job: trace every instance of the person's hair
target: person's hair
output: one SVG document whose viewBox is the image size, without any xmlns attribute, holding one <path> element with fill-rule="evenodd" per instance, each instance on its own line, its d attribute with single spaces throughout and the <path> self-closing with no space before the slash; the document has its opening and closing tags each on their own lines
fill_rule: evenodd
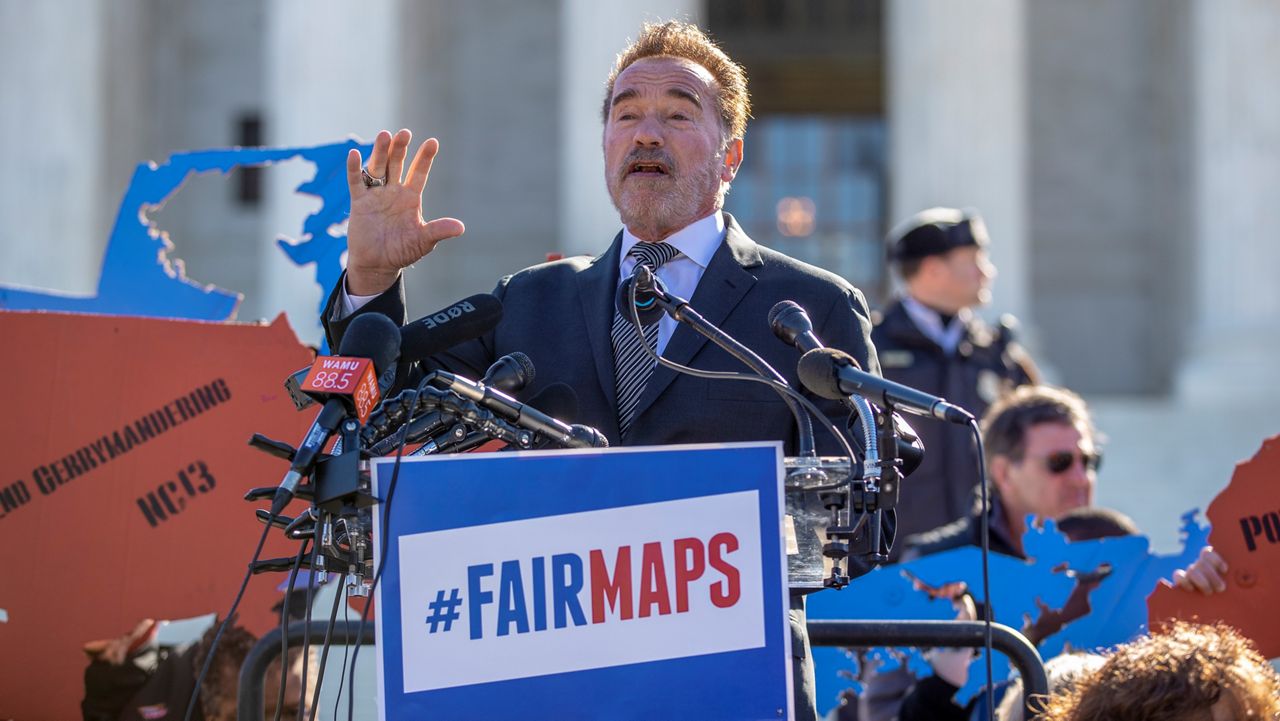
<svg viewBox="0 0 1280 721">
<path fill-rule="evenodd" d="M 925 258 L 911 258 L 897 261 L 890 260 L 890 264 L 896 262 L 898 272 L 903 281 L 908 281 L 918 274 Z"/>
<path fill-rule="evenodd" d="M 1280 676 L 1245 637 L 1224 624 L 1202 625 L 1175 621 L 1165 630 L 1119 647 L 1104 665 L 1069 692 L 1051 695 L 1041 718 L 1045 721 L 1080 721 L 1100 719 L 1118 721 L 1211 721 L 1213 706 L 1224 701 L 1230 708 L 1232 719 L 1280 719 Z"/>
<path fill-rule="evenodd" d="M 203 716 L 207 721 L 235 718 L 238 702 L 240 670 L 251 651 L 258 641 L 257 637 L 242 627 L 233 623 L 228 626 L 214 651 L 214 658 L 201 689 L 200 705 Z M 290 648 L 288 667 L 282 671 L 280 657 L 273 658 L 266 668 L 263 679 L 265 714 L 273 715 L 277 707 L 277 690 L 281 682 L 286 683 L 284 712 L 296 713 L 298 689 L 287 687 L 290 682 L 300 683 L 302 679 L 301 668 L 304 662 L 302 648 Z M 218 624 L 214 623 L 193 646 L 191 657 L 193 679 L 197 677 L 208 655 Z M 311 675 L 307 680 L 307 704 L 312 696 L 318 677 Z M 311 664 L 315 658 L 312 650 L 306 650 L 306 663 Z M 282 673 L 288 674 L 284 680 L 280 679 Z"/>
<path fill-rule="evenodd" d="M 1026 438 L 1029 427 L 1045 423 L 1055 423 L 1078 427 L 1085 436 L 1094 439 L 1095 433 L 1088 410 L 1082 398 L 1072 391 L 1045 385 L 1030 385 L 1017 388 L 998 399 L 988 410 L 981 423 L 983 441 L 988 462 L 999 455 L 1021 462 L 1026 449 Z"/>
<path fill-rule="evenodd" d="M 1060 654 L 1046 661 L 1044 665 L 1050 694 L 1067 694 L 1078 686 L 1081 681 L 1105 664 L 1107 658 L 1096 653 L 1072 652 Z M 1017 676 L 1008 686 L 996 709 L 995 718 L 999 721 L 1024 721 L 1023 688 L 1021 678 Z M 1039 702 L 1033 698 L 1032 704 Z"/>
<path fill-rule="evenodd" d="M 228 626 L 214 651 L 214 658 L 201 689 L 200 704 L 204 719 L 222 719 L 228 712 L 233 713 L 238 692 L 240 667 L 257 641 L 256 637 L 244 628 L 233 623 Z M 209 653 L 218 626 L 215 622 L 196 643 L 191 657 L 193 678 L 197 678 Z"/>
<path fill-rule="evenodd" d="M 1055 524 L 1058 530 L 1072 542 L 1139 535 L 1140 531 L 1134 521 L 1126 515 L 1113 509 L 1087 506 L 1071 510 L 1056 519 Z"/>
<path fill-rule="evenodd" d="M 686 59 L 703 67 L 713 76 L 718 87 L 716 100 L 725 140 L 744 137 L 747 120 L 751 116 L 745 69 L 735 62 L 702 30 L 694 25 L 673 20 L 660 24 L 644 23 L 639 37 L 625 48 L 618 56 L 608 78 L 602 113 L 606 123 L 609 115 L 615 81 L 620 73 L 638 60 L 650 57 L 668 56 Z"/>
</svg>

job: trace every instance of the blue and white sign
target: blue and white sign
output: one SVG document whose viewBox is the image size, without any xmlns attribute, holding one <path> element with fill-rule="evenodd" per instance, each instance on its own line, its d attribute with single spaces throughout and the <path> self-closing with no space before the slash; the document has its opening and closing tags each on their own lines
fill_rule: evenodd
<svg viewBox="0 0 1280 721">
<path fill-rule="evenodd" d="M 791 661 L 782 519 L 782 460 L 780 444 L 725 444 L 635 449 L 478 454 L 403 459 L 391 492 L 392 459 L 375 461 L 375 493 L 384 500 L 391 491 L 389 513 L 375 520 L 375 538 L 387 543 L 386 569 L 377 589 L 381 718 L 484 719 L 790 719 Z"/>
</svg>

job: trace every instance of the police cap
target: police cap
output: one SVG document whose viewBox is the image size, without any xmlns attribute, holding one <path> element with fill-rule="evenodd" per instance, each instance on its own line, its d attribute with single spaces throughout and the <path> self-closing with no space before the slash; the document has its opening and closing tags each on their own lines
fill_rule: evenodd
<svg viewBox="0 0 1280 721">
<path fill-rule="evenodd" d="M 932 255 L 944 254 L 954 249 L 967 246 L 986 247 L 989 241 L 985 224 L 976 211 L 937 207 L 922 211 L 901 224 L 889 233 L 887 252 L 890 261 L 897 262 L 916 260 Z"/>
</svg>

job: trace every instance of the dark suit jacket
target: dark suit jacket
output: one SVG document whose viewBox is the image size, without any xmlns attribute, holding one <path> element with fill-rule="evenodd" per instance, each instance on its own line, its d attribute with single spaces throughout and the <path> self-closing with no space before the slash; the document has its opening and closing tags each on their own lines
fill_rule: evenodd
<svg viewBox="0 0 1280 721">
<path fill-rule="evenodd" d="M 631 432 L 625 440 L 619 438 L 611 335 L 622 233 L 597 258 L 573 257 L 532 267 L 501 279 L 494 293 L 503 303 L 504 317 L 492 332 L 431 359 L 426 364 L 478 379 L 497 357 L 517 350 L 528 355 L 536 367 L 536 382 L 520 394 L 527 399 L 552 383 L 562 382 L 576 390 L 579 404 L 578 417 L 566 420 L 595 427 L 606 435 L 611 445 L 655 445 L 676 443 L 784 440 L 788 454 L 795 453 L 796 423 L 774 390 L 754 382 L 699 379 L 658 366 L 642 394 Z M 827 345 L 851 353 L 865 369 L 879 373 L 879 365 L 870 339 L 871 323 L 863 294 L 838 276 L 754 243 L 726 212 L 727 236 L 712 258 L 690 302 L 700 314 L 759 354 L 797 389 L 803 389 L 795 373 L 800 352 L 777 339 L 768 327 L 767 314 L 775 303 L 790 298 L 805 308 L 814 322 L 816 335 Z M 663 354 L 672 361 L 704 370 L 745 371 L 743 364 L 687 326 L 678 326 Z M 397 284 L 357 312 L 382 312 L 403 325 L 406 318 L 402 284 Z M 349 319 L 330 321 L 340 292 L 336 289 L 324 313 L 330 347 L 337 348 Z M 840 454 L 829 432 L 815 426 L 816 445 L 822 454 Z M 842 429 L 846 412 L 835 402 L 822 401 L 818 404 Z"/>
</svg>

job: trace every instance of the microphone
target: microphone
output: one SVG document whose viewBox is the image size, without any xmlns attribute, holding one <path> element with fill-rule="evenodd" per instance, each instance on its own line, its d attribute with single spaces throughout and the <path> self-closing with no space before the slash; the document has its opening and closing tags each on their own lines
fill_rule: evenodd
<svg viewBox="0 0 1280 721">
<path fill-rule="evenodd" d="M 400 351 L 402 359 L 406 364 L 423 360 L 461 343 L 481 336 L 493 329 L 502 320 L 503 310 L 501 302 L 492 294 L 476 294 L 436 312 L 422 317 L 400 328 Z"/>
<path fill-rule="evenodd" d="M 272 504 L 271 513 L 277 516 L 292 499 L 299 483 L 310 472 L 323 448 L 345 417 L 351 414 L 357 404 L 366 409 L 377 403 L 377 387 L 370 388 L 363 383 L 368 373 L 353 382 L 349 382 L 335 371 L 332 385 L 328 377 L 316 383 L 304 383 L 303 390 L 314 397 L 328 398 L 296 451 L 291 466 L 278 487 Z M 395 323 L 380 313 L 367 313 L 353 318 L 343 337 L 339 350 L 340 357 L 334 365 L 355 366 L 371 360 L 375 375 L 384 376 L 395 369 L 400 353 L 400 332 Z M 319 358 L 313 369 L 325 375 L 325 358 Z"/>
<path fill-rule="evenodd" d="M 532 362 L 525 353 L 515 352 L 501 357 L 487 370 L 482 383 L 509 392 L 516 392 L 532 382 L 535 374 Z M 457 420 L 453 414 L 440 410 L 434 410 L 409 420 L 404 431 L 405 444 L 411 444 L 427 439 L 452 426 Z M 395 450 L 400 444 L 398 434 L 391 433 L 364 449 L 368 456 L 383 456 Z M 548 387 L 534 396 L 529 405 L 543 405 L 541 399 L 545 396 L 555 399 L 558 390 L 563 389 L 572 394 L 572 389 L 561 382 Z M 576 394 L 571 399 L 574 414 L 576 414 Z M 561 414 L 551 413 L 556 416 Z"/>
<path fill-rule="evenodd" d="M 811 421 L 791 395 L 800 397 L 786 382 L 785 378 L 760 357 L 740 342 L 704 318 L 684 299 L 669 293 L 659 278 L 646 265 L 638 264 L 632 275 L 621 284 L 615 296 L 615 306 L 624 319 L 631 320 L 633 312 L 643 326 L 656 323 L 664 313 L 669 314 L 677 321 L 689 326 L 739 360 L 775 390 L 793 413 L 797 423 L 799 453 L 803 456 L 814 455 L 814 442 Z M 634 286 L 636 295 L 635 304 L 631 303 L 630 293 Z M 676 368 L 686 373 L 692 370 L 687 368 Z"/>
<path fill-rule="evenodd" d="M 826 347 L 813 333 L 813 324 L 804 308 L 795 301 L 785 300 L 776 304 L 768 313 L 768 322 L 775 335 L 781 340 L 805 353 Z M 898 446 L 898 453 L 903 462 L 902 476 L 909 476 L 920 464 L 924 457 L 925 449 L 914 429 L 898 413 L 893 413 L 892 417 L 896 433 L 902 442 Z M 855 407 L 846 394 L 838 398 L 848 407 Z M 854 432 L 852 419 L 850 425 L 850 435 L 856 439 L 862 438 L 863 434 Z M 807 383 L 801 375 L 802 382 L 808 387 Z M 855 418 L 861 418 L 859 413 Z"/>
<path fill-rule="evenodd" d="M 536 376 L 536 372 L 533 363 L 526 354 L 517 351 L 501 357 L 489 367 L 480 382 L 485 385 L 510 393 L 515 393 L 532 384 Z"/>
<path fill-rule="evenodd" d="M 815 395 L 834 400 L 841 400 L 855 393 L 882 406 L 893 406 L 908 412 L 964 425 L 973 421 L 973 416 L 967 411 L 942 399 L 863 371 L 853 357 L 839 350 L 828 348 L 816 348 L 803 353 L 797 369 L 801 382 Z"/>
<path fill-rule="evenodd" d="M 564 383 L 555 383 L 547 387 L 531 398 L 527 405 L 539 409 L 548 416 L 568 422 L 577 417 L 579 408 L 578 397 L 572 387 Z M 595 428 L 579 424 L 571 424 L 570 429 L 571 447 L 608 447 L 607 438 Z"/>
<path fill-rule="evenodd" d="M 620 284 L 615 295 L 615 305 L 619 314 L 630 323 L 633 311 L 627 308 L 631 303 L 630 295 L 633 285 L 636 290 L 634 312 L 639 318 L 641 325 L 647 326 L 659 322 L 666 310 L 657 301 L 667 299 L 669 295 L 660 279 L 642 264 L 638 264 L 633 274 Z"/>
<path fill-rule="evenodd" d="M 298 412 L 316 404 L 316 400 L 301 390 L 301 386 L 313 368 L 309 365 L 298 370 L 286 377 L 284 384 L 286 391 Z"/>
<path fill-rule="evenodd" d="M 483 406 L 524 428 L 543 434 L 562 446 L 574 448 L 607 447 L 608 441 L 598 430 L 585 426 L 577 425 L 571 426 L 511 397 L 500 391 L 457 375 L 437 370 L 434 377 L 444 383 L 446 389 Z"/>
<path fill-rule="evenodd" d="M 796 347 L 803 353 L 826 346 L 814 335 L 812 322 L 804 308 L 793 300 L 784 300 L 773 306 L 768 315 L 768 322 L 775 335 L 786 344 Z"/>
</svg>

